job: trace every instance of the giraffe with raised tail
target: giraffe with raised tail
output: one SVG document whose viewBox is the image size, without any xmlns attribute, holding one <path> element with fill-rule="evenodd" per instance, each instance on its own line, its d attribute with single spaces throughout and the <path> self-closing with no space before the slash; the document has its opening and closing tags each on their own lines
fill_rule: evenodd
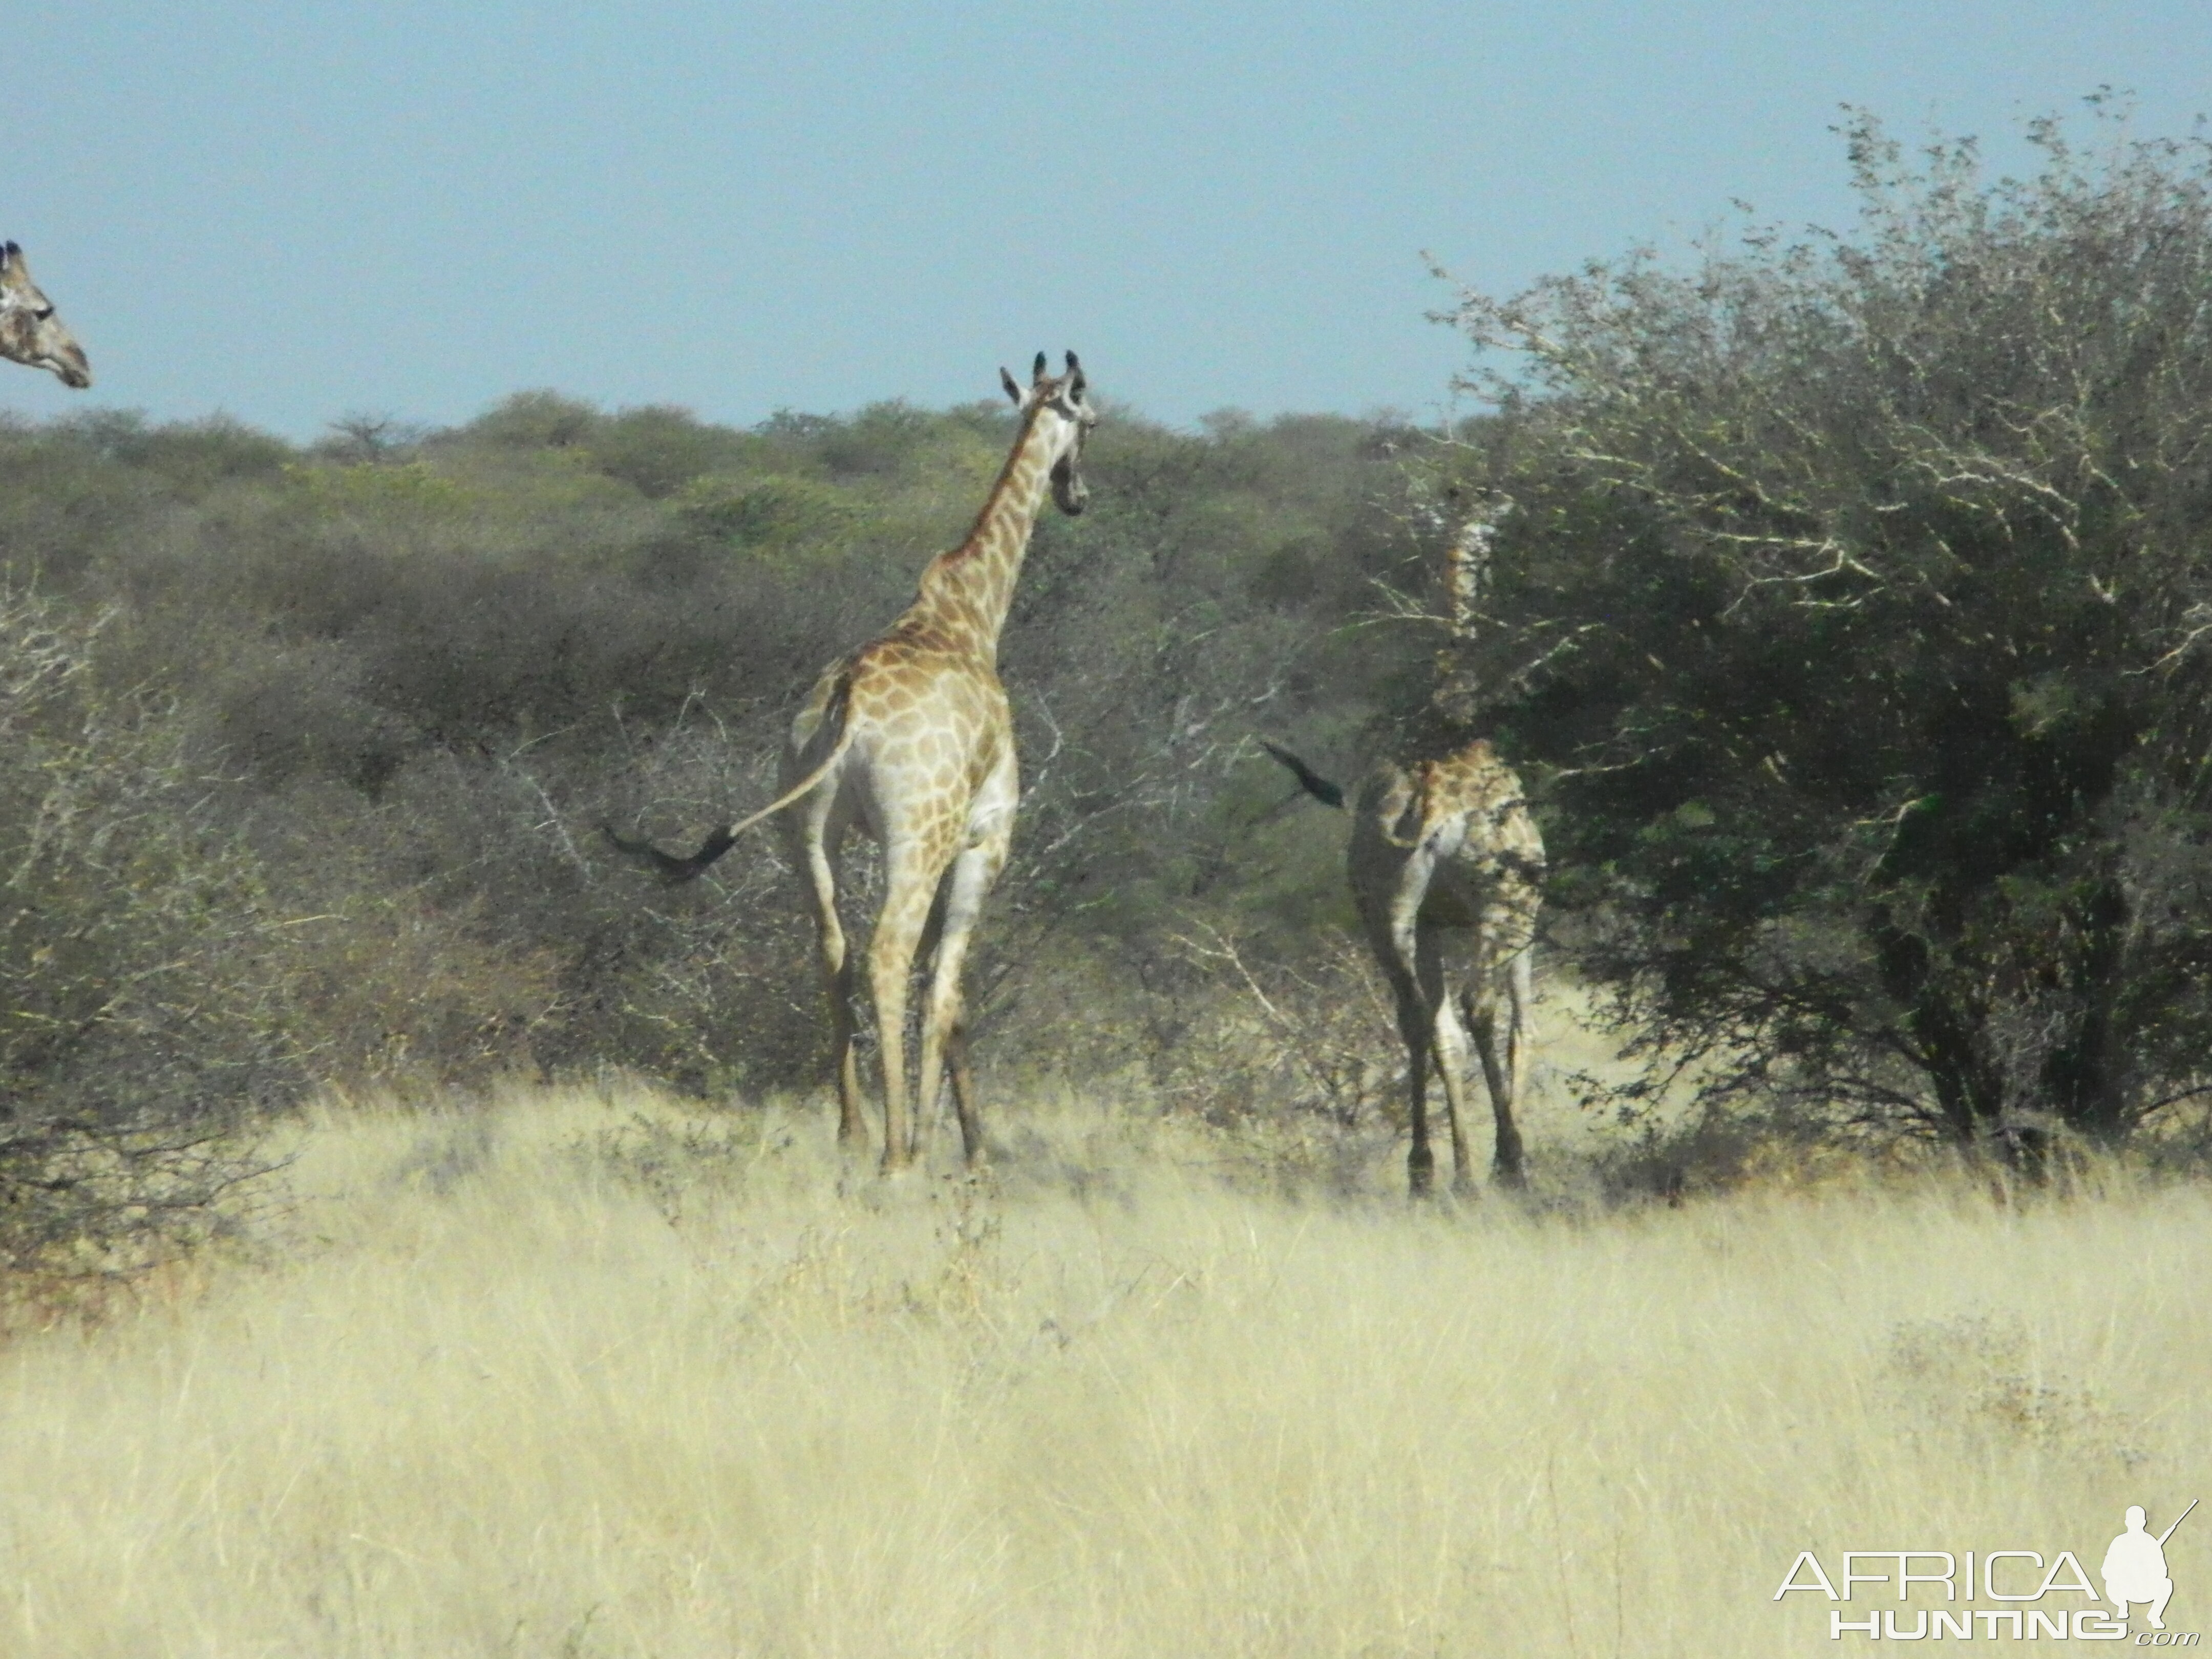
<svg viewBox="0 0 2212 1659">
<path fill-rule="evenodd" d="M 1493 1180 L 1510 1187 L 1524 1182 L 1523 1149 L 1517 1122 L 1533 1044 L 1533 953 L 1547 855 L 1519 779 L 1486 739 L 1466 736 L 1474 697 L 1468 652 L 1492 538 L 1513 503 L 1496 496 L 1479 505 L 1462 525 L 1446 557 L 1451 633 L 1425 715 L 1406 755 L 1378 763 L 1350 794 L 1274 743 L 1261 744 L 1314 797 L 1353 815 L 1346 855 L 1348 882 L 1370 947 L 1390 987 L 1407 1055 L 1409 1092 L 1408 1190 L 1418 1199 L 1432 1191 L 1435 1162 L 1426 1107 L 1431 1061 L 1443 1083 L 1456 1192 L 1471 1192 L 1474 1178 L 1464 1123 L 1466 1049 L 1471 1035 L 1493 1110 Z"/>
<path fill-rule="evenodd" d="M 741 821 L 714 831 L 687 858 L 607 833 L 619 850 L 645 860 L 672 883 L 698 876 L 751 826 L 781 813 L 797 864 L 809 880 L 830 1001 L 842 1144 L 866 1140 L 854 1038 L 853 954 L 837 910 L 839 850 L 855 825 L 884 848 L 884 890 L 866 954 L 883 1069 L 885 1172 L 911 1165 L 948 1066 L 968 1164 L 980 1164 L 986 1149 L 968 1059 L 961 972 L 984 901 L 1007 859 L 1019 792 L 1011 710 L 996 669 L 998 644 L 1037 516 L 1048 491 L 1063 513 L 1079 514 L 1088 496 L 1079 468 L 1085 438 L 1097 420 L 1075 354 L 1054 376 L 1040 352 L 1026 390 L 1002 368 L 1001 381 L 1020 415 L 1012 449 L 966 539 L 925 568 L 915 601 L 884 632 L 825 670 L 793 720 L 776 800 Z M 910 974 L 932 927 L 937 938 L 923 1008 L 916 1091 L 908 1094 L 905 1029 Z"/>
<path fill-rule="evenodd" d="M 92 377 L 86 355 L 46 295 L 31 279 L 20 246 L 13 241 L 0 242 L 0 357 L 54 374 L 69 388 L 82 390 L 91 386 Z"/>
</svg>

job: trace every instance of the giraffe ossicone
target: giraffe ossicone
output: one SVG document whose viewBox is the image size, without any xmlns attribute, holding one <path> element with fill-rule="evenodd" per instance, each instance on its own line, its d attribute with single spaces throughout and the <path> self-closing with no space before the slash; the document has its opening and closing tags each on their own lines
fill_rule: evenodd
<svg viewBox="0 0 2212 1659">
<path fill-rule="evenodd" d="M 1018 774 L 1009 703 L 996 670 L 997 647 L 1038 513 L 1048 492 L 1065 514 L 1080 514 L 1088 497 L 1079 467 L 1085 441 L 1097 419 L 1075 353 L 1055 376 L 1040 352 L 1026 389 L 1000 371 L 1019 415 L 1014 446 L 967 538 L 924 568 L 915 602 L 884 631 L 824 670 L 793 721 L 776 799 L 751 816 L 712 833 L 685 857 L 606 832 L 615 846 L 678 883 L 701 874 L 753 824 L 779 814 L 811 896 L 831 1015 L 842 1143 L 865 1141 L 854 1013 L 855 962 L 837 909 L 840 850 L 854 827 L 884 848 L 884 889 L 866 955 L 882 1063 L 886 1172 L 912 1164 L 948 1069 L 969 1164 L 983 1160 L 985 1146 L 968 1057 L 961 973 L 985 899 L 1006 861 L 1018 799 Z M 905 1025 L 910 976 L 933 928 L 915 1092 L 908 1096 Z"/>
<path fill-rule="evenodd" d="M 58 315 L 54 306 L 31 279 L 20 245 L 11 240 L 0 243 L 0 357 L 54 374 L 67 386 L 81 390 L 91 386 L 92 376 L 86 354 Z"/>
</svg>

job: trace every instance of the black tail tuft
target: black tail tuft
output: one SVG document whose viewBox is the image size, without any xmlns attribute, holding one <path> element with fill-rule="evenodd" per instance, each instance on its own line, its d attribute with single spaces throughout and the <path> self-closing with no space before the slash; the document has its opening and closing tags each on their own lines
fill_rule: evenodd
<svg viewBox="0 0 2212 1659">
<path fill-rule="evenodd" d="M 1318 775 L 1297 756 L 1270 741 L 1261 738 L 1261 744 L 1271 756 L 1291 771 L 1305 791 L 1331 807 L 1340 809 L 1345 805 L 1345 792 L 1341 787 Z"/>
<path fill-rule="evenodd" d="M 665 852 L 646 842 L 624 838 L 604 823 L 600 827 L 606 838 L 619 853 L 640 860 L 656 872 L 664 884 L 678 884 L 696 878 L 732 846 L 735 839 L 726 826 L 712 832 L 698 849 L 688 857 L 679 857 Z"/>
</svg>

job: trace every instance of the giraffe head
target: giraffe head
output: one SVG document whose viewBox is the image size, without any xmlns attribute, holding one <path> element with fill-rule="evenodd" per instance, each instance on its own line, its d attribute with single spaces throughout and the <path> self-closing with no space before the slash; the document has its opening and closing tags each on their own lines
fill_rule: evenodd
<svg viewBox="0 0 2212 1659">
<path fill-rule="evenodd" d="M 30 278 L 20 246 L 13 241 L 0 243 L 0 355 L 27 366 L 48 369 L 69 386 L 79 390 L 90 386 L 92 378 L 86 356 L 51 303 Z"/>
<path fill-rule="evenodd" d="M 1034 416 L 1051 445 L 1050 479 L 1054 499 L 1062 512 L 1072 516 L 1082 513 L 1089 495 L 1080 472 L 1081 453 L 1089 430 L 1098 422 L 1098 413 L 1087 401 L 1087 381 L 1075 354 L 1068 351 L 1063 374 L 1048 374 L 1047 354 L 1039 351 L 1034 362 L 1031 386 L 1024 392 L 1005 368 L 1001 369 L 1002 386 L 1022 414 Z"/>
</svg>

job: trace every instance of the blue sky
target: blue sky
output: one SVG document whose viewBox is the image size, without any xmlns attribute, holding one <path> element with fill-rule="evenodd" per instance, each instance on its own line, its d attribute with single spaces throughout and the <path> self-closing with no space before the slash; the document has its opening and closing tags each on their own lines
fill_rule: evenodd
<svg viewBox="0 0 2212 1659">
<path fill-rule="evenodd" d="M 2005 162 L 2022 116 L 2069 106 L 2101 83 L 2133 90 L 2138 131 L 2179 136 L 2212 103 L 2212 8 L 2201 0 L 1888 0 L 1840 4 L 1546 0 L 1547 3 L 781 5 L 692 0 L 650 6 L 113 1 L 11 15 L 0 137 L 9 161 L 0 221 L 90 351 L 100 384 L 81 397 L 21 370 L 0 376 L 0 408 L 34 416 L 106 404 L 179 419 L 220 410 L 298 439 L 354 410 L 450 424 L 518 389 L 546 386 L 611 405 L 678 403 L 714 419 L 750 423 L 780 408 L 830 412 L 895 396 L 936 405 L 995 395 L 996 366 L 1073 345 L 1107 396 L 1178 424 L 1212 410 L 1438 412 L 1464 352 L 1423 313 L 1449 298 L 1420 258 L 1429 249 L 1464 280 L 1497 289 L 1649 240 L 1677 246 L 1743 198 L 1782 222 L 1848 221 L 1837 106 L 1871 106 L 1901 135 L 1974 132 Z"/>
</svg>

